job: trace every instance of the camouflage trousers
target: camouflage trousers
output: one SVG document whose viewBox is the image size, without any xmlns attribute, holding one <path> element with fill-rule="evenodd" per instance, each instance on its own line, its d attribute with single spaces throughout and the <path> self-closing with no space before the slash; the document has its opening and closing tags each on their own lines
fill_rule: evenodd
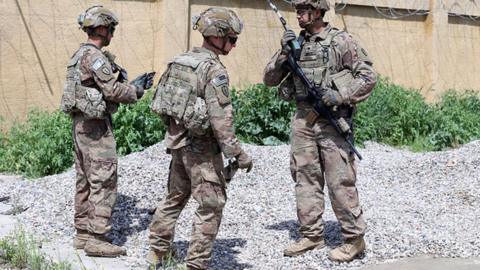
<svg viewBox="0 0 480 270">
<path fill-rule="evenodd" d="M 73 118 L 73 137 L 75 152 L 76 184 L 74 221 L 76 229 L 83 230 L 87 230 L 92 233 L 99 234 L 104 234 L 110 231 L 111 227 L 111 218 L 112 212 L 117 196 L 117 164 L 116 145 L 110 120 L 91 120 L 83 119 L 80 115 Z"/>
<path fill-rule="evenodd" d="M 225 182 L 222 172 L 223 168 L 223 162 L 222 155 L 211 145 L 189 145 L 179 149 L 171 150 L 172 157 L 168 182 L 168 193 L 157 208 L 150 225 L 150 247 L 163 253 L 169 250 L 173 240 L 176 221 L 191 196 L 199 203 L 195 214 L 189 247 L 185 261 L 188 266 L 198 269 L 207 269 L 211 256 L 214 241 L 218 232 L 226 199 Z"/>
<path fill-rule="evenodd" d="M 324 224 L 322 217 L 325 205 L 324 200 L 324 186 L 326 181 L 333 210 L 341 226 L 342 233 L 345 239 L 356 238 L 365 234 L 366 224 L 362 216 L 362 210 L 359 204 L 358 192 L 356 186 L 356 170 L 353 156 L 348 145 L 341 136 L 337 134 L 333 127 L 321 119 L 311 127 L 307 125 L 304 117 L 306 112 L 298 111 L 292 122 L 291 155 L 290 164 L 292 176 L 296 183 L 295 189 L 297 204 L 297 214 L 300 225 L 300 232 L 304 237 L 311 238 L 323 236 Z"/>
</svg>

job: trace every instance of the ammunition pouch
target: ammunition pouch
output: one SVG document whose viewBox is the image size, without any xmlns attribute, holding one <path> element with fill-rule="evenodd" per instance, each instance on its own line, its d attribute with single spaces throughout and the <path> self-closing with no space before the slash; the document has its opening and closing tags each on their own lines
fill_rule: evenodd
<svg viewBox="0 0 480 270">
<path fill-rule="evenodd" d="M 351 71 L 347 69 L 345 69 L 337 73 L 330 75 L 330 79 L 331 83 L 333 89 L 338 91 L 340 95 L 344 98 L 348 98 L 350 95 L 350 90 L 352 83 L 355 80 Z"/>
<path fill-rule="evenodd" d="M 82 112 L 87 119 L 104 119 L 108 112 L 116 112 L 118 105 L 109 102 L 108 106 L 103 98 L 103 94 L 98 90 L 94 88 L 82 86 L 80 79 L 80 59 L 88 48 L 88 46 L 82 46 L 74 55 L 70 60 L 67 66 L 67 75 L 61 102 L 61 110 L 66 113 L 72 115 L 73 113 Z"/>
<path fill-rule="evenodd" d="M 94 88 L 86 87 L 77 84 L 75 96 L 76 102 L 75 106 L 79 111 L 83 113 L 86 118 L 91 119 L 105 119 L 107 110 L 107 105 L 103 97 L 102 93 L 98 90 Z"/>
</svg>

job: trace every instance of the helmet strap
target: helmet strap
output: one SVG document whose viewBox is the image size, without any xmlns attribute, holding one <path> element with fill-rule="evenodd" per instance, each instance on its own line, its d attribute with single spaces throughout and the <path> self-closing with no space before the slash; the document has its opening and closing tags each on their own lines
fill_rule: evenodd
<svg viewBox="0 0 480 270">
<path fill-rule="evenodd" d="M 102 46 L 106 46 L 109 45 L 108 38 L 108 33 L 107 35 L 103 35 L 97 32 L 96 29 L 97 28 L 94 28 L 87 32 L 88 35 L 100 38 L 102 42 Z"/>
<path fill-rule="evenodd" d="M 309 21 L 305 24 L 305 28 L 309 27 L 315 23 L 321 20 L 322 20 L 323 17 L 322 16 L 315 18 L 313 18 L 313 10 L 315 9 L 311 8 L 308 11 Z"/>
<path fill-rule="evenodd" d="M 227 43 L 225 37 L 223 37 L 223 45 L 224 46 L 220 47 L 211 42 L 209 38 L 207 36 L 206 41 L 210 46 L 211 46 L 218 50 L 224 55 L 228 54 L 227 53 L 227 51 L 225 49 Z"/>
</svg>

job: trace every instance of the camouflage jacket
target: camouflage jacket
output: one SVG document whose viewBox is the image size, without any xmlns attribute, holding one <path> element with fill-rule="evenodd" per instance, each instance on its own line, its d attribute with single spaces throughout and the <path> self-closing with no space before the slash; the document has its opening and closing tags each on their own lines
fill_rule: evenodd
<svg viewBox="0 0 480 270">
<path fill-rule="evenodd" d="M 312 59 L 320 63 L 326 47 L 328 51 L 325 68 L 329 69 L 331 75 L 337 74 L 347 70 L 354 77 L 347 85 L 338 90 L 346 104 L 353 105 L 366 99 L 371 93 L 376 82 L 376 74 L 372 66 L 372 62 L 367 55 L 366 51 L 347 33 L 334 28 L 329 23 L 322 31 L 313 35 L 303 30 L 301 34 L 304 38 L 301 48 L 301 57 L 298 61 L 299 65 L 306 71 L 310 71 L 310 79 L 318 86 L 325 86 L 332 87 L 331 83 L 328 79 L 324 78 L 326 73 L 315 71 L 316 65 Z M 268 86 L 276 86 L 283 82 L 279 90 L 279 95 L 283 98 L 289 100 L 293 99 L 297 94 L 299 86 L 295 81 L 295 76 L 290 75 L 286 65 L 287 56 L 283 54 L 279 49 L 267 65 L 264 71 L 264 83 Z M 316 52 L 317 56 L 311 54 Z M 317 50 L 314 48 L 321 48 Z"/>
<path fill-rule="evenodd" d="M 217 143 L 226 158 L 231 158 L 240 154 L 241 150 L 240 144 L 235 135 L 233 121 L 233 109 L 229 89 L 229 78 L 225 67 L 215 53 L 205 48 L 195 47 L 189 53 L 193 54 L 198 53 L 210 53 L 213 59 L 213 64 L 205 66 L 204 71 L 199 73 L 201 76 L 198 96 L 202 97 L 206 100 L 207 109 L 210 121 L 210 127 L 206 135 L 200 137 L 192 136 L 182 124 L 169 117 L 166 138 L 166 146 L 170 149 L 176 149 L 190 144 L 194 141 L 209 143 Z"/>
<path fill-rule="evenodd" d="M 80 59 L 80 79 L 83 86 L 95 88 L 103 93 L 103 97 L 107 102 L 107 104 L 126 103 L 133 103 L 137 101 L 136 90 L 135 86 L 117 81 L 117 77 L 112 70 L 112 65 L 110 61 L 99 48 L 92 44 L 88 43 L 85 43 L 80 46 L 88 46 L 88 48 Z"/>
</svg>

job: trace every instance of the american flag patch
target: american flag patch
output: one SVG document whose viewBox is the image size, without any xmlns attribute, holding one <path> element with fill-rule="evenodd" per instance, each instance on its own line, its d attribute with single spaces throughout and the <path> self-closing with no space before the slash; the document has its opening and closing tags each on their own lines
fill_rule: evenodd
<svg viewBox="0 0 480 270">
<path fill-rule="evenodd" d="M 227 76 L 223 74 L 223 75 L 218 76 L 212 80 L 212 84 L 217 87 L 228 83 L 228 78 Z"/>
</svg>

